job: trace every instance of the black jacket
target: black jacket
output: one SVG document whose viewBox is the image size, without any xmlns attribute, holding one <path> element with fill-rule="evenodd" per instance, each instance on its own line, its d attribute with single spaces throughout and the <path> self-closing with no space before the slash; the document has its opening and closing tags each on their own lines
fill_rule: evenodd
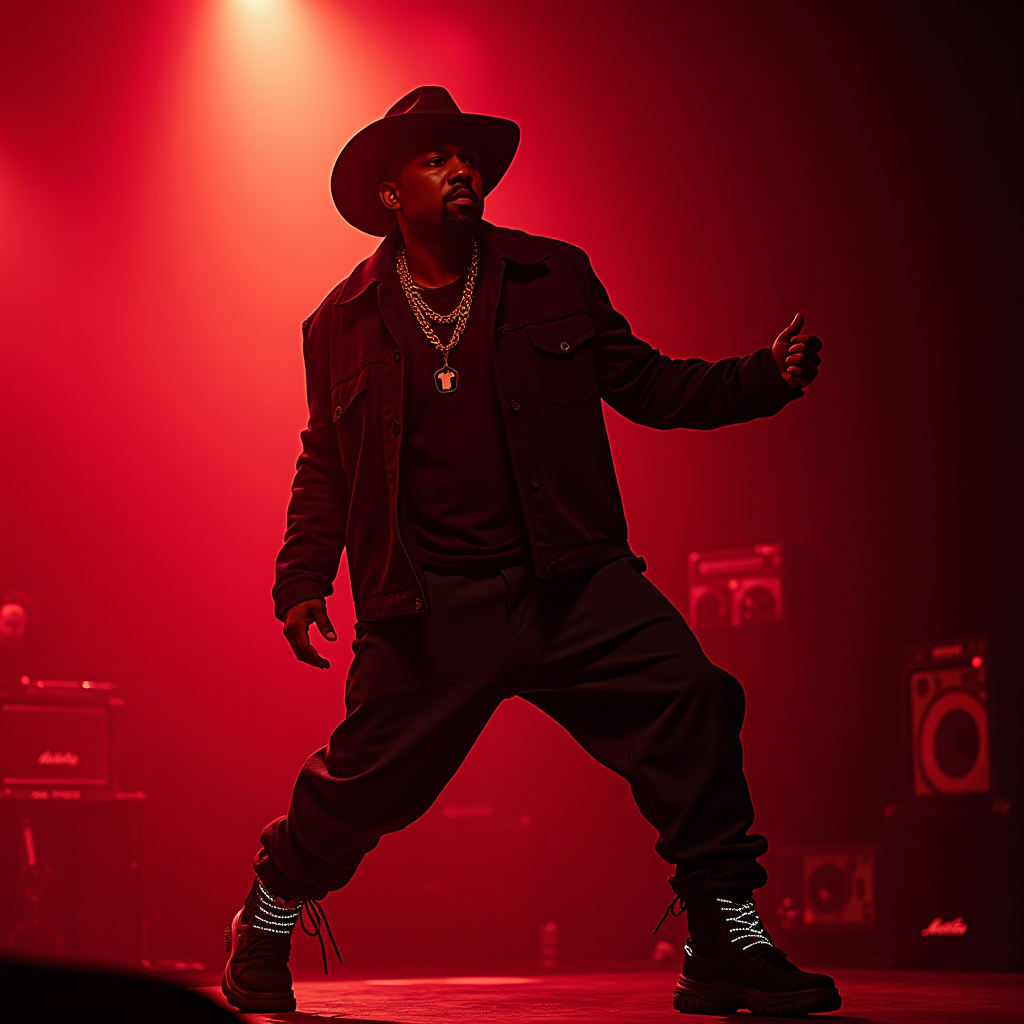
<svg viewBox="0 0 1024 1024">
<path fill-rule="evenodd" d="M 629 554 L 627 530 L 602 412 L 601 400 L 632 421 L 660 429 L 679 427 L 708 429 L 775 414 L 802 392 L 786 385 L 767 347 L 744 358 L 672 360 L 633 335 L 626 319 L 614 310 L 585 253 L 572 245 L 482 223 L 478 239 L 495 259 L 491 309 L 495 377 L 537 575 L 541 577 L 597 566 Z M 278 558 L 274 598 L 278 617 L 297 602 L 329 595 L 346 544 L 357 618 L 369 620 L 429 611 L 429 594 L 402 520 L 399 472 L 404 410 L 399 286 L 393 266 L 398 236 L 390 236 L 329 295 L 302 327 L 309 416 L 294 480 L 284 544 Z"/>
</svg>

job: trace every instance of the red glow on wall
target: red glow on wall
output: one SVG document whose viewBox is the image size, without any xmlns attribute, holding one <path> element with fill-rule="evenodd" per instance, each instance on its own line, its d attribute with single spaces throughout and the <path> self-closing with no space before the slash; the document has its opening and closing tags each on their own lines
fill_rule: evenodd
<svg viewBox="0 0 1024 1024">
<path fill-rule="evenodd" d="M 8 0 L 0 13 L 0 295 L 3 583 L 37 597 L 40 675 L 116 680 L 126 697 L 128 783 L 148 792 L 145 853 L 150 954 L 218 961 L 218 932 L 245 892 L 260 826 L 284 809 L 296 769 L 339 718 L 354 614 L 343 567 L 329 612 L 341 635 L 329 674 L 296 665 L 271 614 L 269 590 L 305 410 L 299 323 L 375 244 L 336 216 L 328 175 L 341 144 L 417 84 L 444 83 L 464 109 L 510 116 L 523 125 L 522 150 L 486 206 L 489 220 L 582 245 L 636 332 L 670 354 L 723 357 L 768 344 L 799 308 L 825 343 L 823 375 L 807 398 L 776 419 L 707 434 L 653 432 L 606 413 L 635 550 L 647 558 L 650 578 L 685 610 L 688 553 L 777 541 L 786 547 L 786 620 L 770 628 L 701 634 L 708 652 L 747 686 L 746 762 L 762 830 L 777 844 L 869 837 L 899 780 L 895 652 L 903 641 L 1018 628 L 1020 613 L 1021 208 L 1013 40 L 945 9 L 907 5 L 497 2 L 454 18 L 428 5 L 235 0 L 221 2 Z M 495 882 L 486 842 L 461 871 L 466 894 L 430 939 L 420 912 L 452 878 L 450 849 L 461 826 L 495 820 L 535 857 L 544 924 L 557 921 L 563 955 L 647 957 L 667 875 L 624 784 L 593 764 L 540 712 L 515 701 L 505 705 L 431 816 L 383 844 L 339 902 L 351 961 L 412 961 L 432 943 L 474 947 L 495 923 L 481 895 Z M 319 953 L 299 948 L 299 965 L 315 966 Z"/>
</svg>

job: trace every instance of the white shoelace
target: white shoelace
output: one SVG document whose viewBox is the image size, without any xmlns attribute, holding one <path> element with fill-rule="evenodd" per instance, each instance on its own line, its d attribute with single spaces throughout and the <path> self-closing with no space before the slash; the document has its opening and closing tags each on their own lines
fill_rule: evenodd
<svg viewBox="0 0 1024 1024">
<path fill-rule="evenodd" d="M 724 911 L 729 927 L 731 943 L 740 944 L 744 951 L 758 945 L 764 945 L 774 948 L 774 945 L 768 936 L 756 911 L 753 901 L 736 902 L 724 898 L 716 897 L 718 903 Z"/>
<path fill-rule="evenodd" d="M 290 909 L 281 907 L 275 904 L 273 895 L 268 892 L 260 881 L 259 886 L 259 894 L 254 916 L 253 927 L 258 930 L 279 935 L 290 935 L 299 915 L 299 908 Z"/>
</svg>

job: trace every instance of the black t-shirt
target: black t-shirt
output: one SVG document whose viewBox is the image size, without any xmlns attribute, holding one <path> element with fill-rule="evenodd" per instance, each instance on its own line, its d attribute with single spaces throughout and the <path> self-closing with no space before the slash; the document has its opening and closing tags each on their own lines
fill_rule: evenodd
<svg viewBox="0 0 1024 1024">
<path fill-rule="evenodd" d="M 408 525 L 424 566 L 443 569 L 500 568 L 529 560 L 529 540 L 511 464 L 508 442 L 492 367 L 492 351 L 488 328 L 487 261 L 482 252 L 474 300 L 467 326 L 456 347 L 449 352 L 449 365 L 458 371 L 457 390 L 447 394 L 438 392 L 434 374 L 444 365 L 444 358 L 427 338 L 412 313 L 400 284 L 395 282 L 404 330 L 406 409 L 401 461 L 402 490 Z M 450 312 L 459 304 L 466 283 L 464 278 L 440 289 L 420 289 L 427 304 L 440 315 Z M 437 335 L 445 343 L 451 336 L 455 325 L 431 323 Z"/>
</svg>

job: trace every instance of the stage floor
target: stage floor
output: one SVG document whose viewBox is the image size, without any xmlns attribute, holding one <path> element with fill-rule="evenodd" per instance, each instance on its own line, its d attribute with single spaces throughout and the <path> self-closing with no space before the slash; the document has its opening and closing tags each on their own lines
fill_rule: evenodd
<svg viewBox="0 0 1024 1024">
<path fill-rule="evenodd" d="M 353 1024 L 433 1024 L 437 1022 L 515 1022 L 519 1024 L 553 1024 L 557 1022 L 586 1022 L 590 1024 L 674 1024 L 731 1018 L 682 1015 L 672 1011 L 670 997 L 676 975 L 650 971 L 640 973 L 470 977 L 382 978 L 341 981 L 309 981 L 296 983 L 297 1013 L 242 1016 L 253 1023 L 340 1020 Z M 840 969 L 833 972 L 845 1000 L 841 1011 L 810 1019 L 891 1024 L 967 1024 L 971 1022 L 1024 1021 L 1024 976 L 1001 974 L 970 974 Z"/>
</svg>

